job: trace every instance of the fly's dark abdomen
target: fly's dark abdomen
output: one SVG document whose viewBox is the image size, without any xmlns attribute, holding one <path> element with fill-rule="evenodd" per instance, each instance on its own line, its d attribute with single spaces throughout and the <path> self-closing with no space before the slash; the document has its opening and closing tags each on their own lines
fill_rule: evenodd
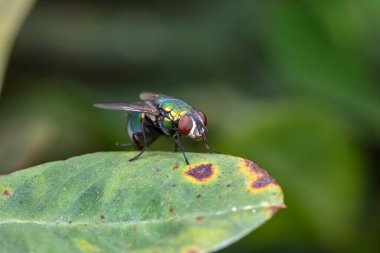
<svg viewBox="0 0 380 253">
<path fill-rule="evenodd" d="M 135 146 L 138 150 L 141 150 L 144 146 L 144 137 L 142 127 L 145 127 L 144 128 L 147 145 L 149 145 L 155 141 L 161 134 L 161 133 L 153 124 L 150 120 L 149 118 L 145 117 L 145 113 L 133 112 L 129 115 L 127 123 L 127 130 L 129 138 L 134 142 Z M 144 118 L 144 125 L 142 126 L 142 122 Z"/>
</svg>

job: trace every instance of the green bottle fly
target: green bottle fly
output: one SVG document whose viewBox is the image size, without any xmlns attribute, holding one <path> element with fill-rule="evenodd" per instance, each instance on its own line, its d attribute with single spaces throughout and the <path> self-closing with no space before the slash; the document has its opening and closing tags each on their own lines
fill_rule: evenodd
<svg viewBox="0 0 380 253">
<path fill-rule="evenodd" d="M 133 141 L 135 148 L 142 151 L 129 161 L 135 160 L 141 156 L 144 151 L 148 149 L 149 145 L 155 141 L 160 135 L 172 137 L 176 146 L 180 147 L 183 153 L 186 163 L 189 164 L 181 139 L 182 135 L 198 141 L 203 139 L 206 148 L 214 152 L 219 153 L 208 145 L 206 137 L 207 126 L 207 118 L 203 112 L 195 109 L 184 101 L 167 95 L 147 92 L 140 93 L 140 101 L 123 103 L 108 103 L 94 104 L 95 107 L 104 109 L 119 110 L 130 112 L 127 123 L 127 131 L 130 138 Z"/>
</svg>

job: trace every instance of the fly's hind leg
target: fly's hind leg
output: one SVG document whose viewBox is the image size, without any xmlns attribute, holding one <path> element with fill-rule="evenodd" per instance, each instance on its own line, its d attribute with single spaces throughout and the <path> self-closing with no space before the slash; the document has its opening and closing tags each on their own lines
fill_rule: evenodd
<svg viewBox="0 0 380 253">
<path fill-rule="evenodd" d="M 128 160 L 130 161 L 130 162 L 135 160 L 139 158 L 148 148 L 147 136 L 146 135 L 144 124 L 144 120 L 143 118 L 141 125 L 142 132 L 144 144 L 142 148 L 138 147 L 137 143 L 136 146 L 136 147 L 141 150 L 139 154 L 134 157 Z"/>
</svg>

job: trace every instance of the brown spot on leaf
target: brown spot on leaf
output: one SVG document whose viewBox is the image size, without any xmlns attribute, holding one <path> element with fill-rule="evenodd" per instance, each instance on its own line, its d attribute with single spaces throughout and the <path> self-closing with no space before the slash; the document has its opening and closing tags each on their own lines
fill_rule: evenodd
<svg viewBox="0 0 380 253">
<path fill-rule="evenodd" d="M 172 187 L 176 187 L 176 184 L 172 184 Z"/>
<path fill-rule="evenodd" d="M 69 219 L 68 224 L 72 224 L 72 220 L 70 220 Z"/>
<path fill-rule="evenodd" d="M 284 205 L 279 205 L 277 206 L 271 206 L 267 208 L 267 212 L 268 211 L 270 216 L 273 216 L 279 209 L 286 208 L 286 206 Z"/>
<path fill-rule="evenodd" d="M 200 221 L 204 219 L 204 217 L 202 216 L 198 216 L 194 219 L 197 221 Z"/>
<path fill-rule="evenodd" d="M 201 198 L 201 194 L 199 194 L 195 197 L 197 198 Z"/>
<path fill-rule="evenodd" d="M 12 194 L 11 190 L 9 189 L 4 189 L 3 192 L 3 197 L 4 199 L 8 199 Z"/>
<path fill-rule="evenodd" d="M 203 163 L 197 165 L 188 167 L 184 172 L 184 175 L 192 181 L 199 183 L 204 183 L 209 181 L 216 176 L 216 169 L 213 165 L 213 164 L 208 163 L 208 164 Z"/>
<path fill-rule="evenodd" d="M 169 208 L 169 213 L 173 213 L 174 212 L 174 208 L 172 207 Z"/>
<path fill-rule="evenodd" d="M 244 159 L 242 159 L 240 163 L 240 168 L 242 173 L 249 178 L 249 182 L 246 186 L 248 191 L 250 192 L 257 193 L 264 191 L 270 186 L 274 186 L 278 187 L 278 184 L 276 182 L 267 172 L 251 161 Z"/>
<path fill-rule="evenodd" d="M 255 188 L 261 188 L 266 186 L 272 183 L 276 183 L 274 179 L 270 176 L 267 174 L 259 178 L 252 183 L 252 187 Z"/>
<path fill-rule="evenodd" d="M 105 220 L 106 216 L 103 214 L 101 214 L 100 217 L 101 220 Z"/>
<path fill-rule="evenodd" d="M 176 163 L 173 167 L 172 169 L 175 170 L 179 168 L 179 163 Z"/>
<path fill-rule="evenodd" d="M 273 216 L 280 208 L 278 207 L 273 206 L 274 207 L 270 207 L 269 209 Z"/>
<path fill-rule="evenodd" d="M 192 245 L 188 245 L 184 247 L 183 246 L 182 250 L 181 250 L 178 252 L 185 253 L 199 253 L 204 251 L 202 251 L 197 247 Z"/>
<path fill-rule="evenodd" d="M 261 168 L 256 164 L 249 160 L 246 160 L 245 158 L 244 162 L 247 167 L 254 173 L 259 174 L 267 174 L 267 172 Z"/>
</svg>

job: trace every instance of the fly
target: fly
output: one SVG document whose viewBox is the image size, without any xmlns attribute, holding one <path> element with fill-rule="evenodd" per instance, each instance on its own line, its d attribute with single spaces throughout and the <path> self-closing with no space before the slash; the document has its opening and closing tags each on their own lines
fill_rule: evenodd
<svg viewBox="0 0 380 253">
<path fill-rule="evenodd" d="M 182 136 L 188 137 L 197 141 L 203 140 L 205 147 L 215 153 L 220 153 L 209 146 L 206 137 L 207 127 L 207 118 L 203 112 L 194 108 L 182 100 L 162 94 L 156 93 L 144 92 L 140 94 L 140 100 L 135 102 L 119 103 L 104 103 L 94 104 L 95 107 L 103 109 L 118 110 L 130 112 L 127 123 L 127 130 L 129 138 L 132 140 L 134 147 L 141 152 L 128 161 L 134 161 L 140 157 L 158 137 L 163 136 L 172 137 L 175 144 L 175 150 L 179 147 L 183 154 L 186 163 L 189 164 L 181 139 Z"/>
</svg>

